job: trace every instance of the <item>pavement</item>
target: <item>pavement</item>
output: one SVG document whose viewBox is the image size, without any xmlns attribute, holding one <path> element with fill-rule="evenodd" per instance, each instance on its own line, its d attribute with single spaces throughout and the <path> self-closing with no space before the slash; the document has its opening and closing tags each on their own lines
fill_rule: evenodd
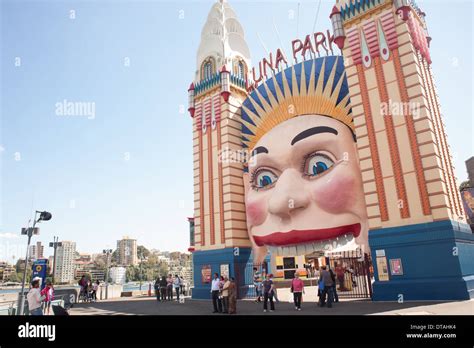
<svg viewBox="0 0 474 348">
<path fill-rule="evenodd" d="M 474 300 L 447 302 L 439 302 L 425 301 L 400 303 L 396 302 L 373 302 L 369 300 L 357 300 L 341 299 L 339 303 L 335 303 L 332 308 L 321 308 L 316 305 L 316 301 L 305 299 L 302 305 L 302 311 L 296 311 L 293 304 L 289 302 L 289 297 L 286 297 L 287 301 L 276 303 L 276 311 L 263 313 L 263 304 L 248 300 L 237 300 L 237 315 L 244 315 L 474 315 Z M 194 300 L 188 297 L 184 297 L 184 303 L 172 302 L 159 302 L 153 297 L 136 297 L 134 298 L 122 298 L 92 303 L 85 303 L 75 304 L 70 311 L 70 315 L 224 315 L 222 314 L 212 314 L 212 304 L 210 300 Z M 285 298 L 279 293 L 280 300 Z"/>
</svg>

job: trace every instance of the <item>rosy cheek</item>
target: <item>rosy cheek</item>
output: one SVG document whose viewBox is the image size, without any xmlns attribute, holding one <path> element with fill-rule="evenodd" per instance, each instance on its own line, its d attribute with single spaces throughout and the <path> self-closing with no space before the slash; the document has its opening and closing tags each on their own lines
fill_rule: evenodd
<svg viewBox="0 0 474 348">
<path fill-rule="evenodd" d="M 313 199 L 319 207 L 326 211 L 334 213 L 345 211 L 352 205 L 355 203 L 355 198 L 357 197 L 358 181 L 354 175 L 348 174 L 344 175 L 333 176 L 329 179 L 321 178 L 322 182 L 314 182 L 314 188 L 312 191 L 313 195 Z"/>
<path fill-rule="evenodd" d="M 266 218 L 267 210 L 266 205 L 263 199 L 259 199 L 261 200 L 248 201 L 246 204 L 246 209 L 247 223 L 249 227 L 261 225 L 264 222 Z"/>
</svg>

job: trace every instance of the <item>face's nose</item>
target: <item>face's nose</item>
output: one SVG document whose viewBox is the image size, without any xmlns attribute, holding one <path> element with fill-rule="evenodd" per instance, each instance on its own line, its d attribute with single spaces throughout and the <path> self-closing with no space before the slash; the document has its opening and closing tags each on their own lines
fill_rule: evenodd
<svg viewBox="0 0 474 348">
<path fill-rule="evenodd" d="M 293 168 L 289 168 L 282 173 L 279 178 L 272 191 L 268 204 L 269 213 L 276 215 L 283 219 L 289 219 L 293 213 L 307 207 L 310 202 L 309 192 L 305 191 L 304 179 L 302 177 L 300 172 Z"/>
</svg>

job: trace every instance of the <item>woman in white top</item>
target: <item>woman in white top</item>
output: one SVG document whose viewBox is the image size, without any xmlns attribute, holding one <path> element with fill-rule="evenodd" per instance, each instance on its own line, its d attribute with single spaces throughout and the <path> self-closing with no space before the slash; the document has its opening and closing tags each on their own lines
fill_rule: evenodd
<svg viewBox="0 0 474 348">
<path fill-rule="evenodd" d="M 30 290 L 27 295 L 28 306 L 30 315 L 35 316 L 39 316 L 43 315 L 42 306 L 42 302 L 43 298 L 40 293 L 39 284 L 40 286 L 40 281 L 36 279 L 34 280 L 33 280 L 31 284 L 32 286 Z"/>
</svg>

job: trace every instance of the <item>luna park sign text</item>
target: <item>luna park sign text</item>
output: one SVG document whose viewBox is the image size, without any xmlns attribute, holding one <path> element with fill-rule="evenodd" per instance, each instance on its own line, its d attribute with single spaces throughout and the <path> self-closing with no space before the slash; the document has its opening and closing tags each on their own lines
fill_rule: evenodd
<svg viewBox="0 0 474 348">
<path fill-rule="evenodd" d="M 328 29 L 326 33 L 318 32 L 306 35 L 305 40 L 296 39 L 291 42 L 292 50 L 292 57 L 295 63 L 297 63 L 299 59 L 305 60 L 309 54 L 314 57 L 324 55 L 334 54 L 334 42 L 334 37 Z M 288 65 L 287 57 L 285 57 L 281 48 L 277 48 L 274 56 L 271 51 L 268 57 L 263 59 L 258 62 L 258 68 L 253 67 L 251 71 L 252 82 L 248 81 L 246 83 L 246 87 L 247 91 L 250 91 L 257 87 L 260 82 L 273 74 L 283 68 L 284 63 L 286 68 Z"/>
</svg>

